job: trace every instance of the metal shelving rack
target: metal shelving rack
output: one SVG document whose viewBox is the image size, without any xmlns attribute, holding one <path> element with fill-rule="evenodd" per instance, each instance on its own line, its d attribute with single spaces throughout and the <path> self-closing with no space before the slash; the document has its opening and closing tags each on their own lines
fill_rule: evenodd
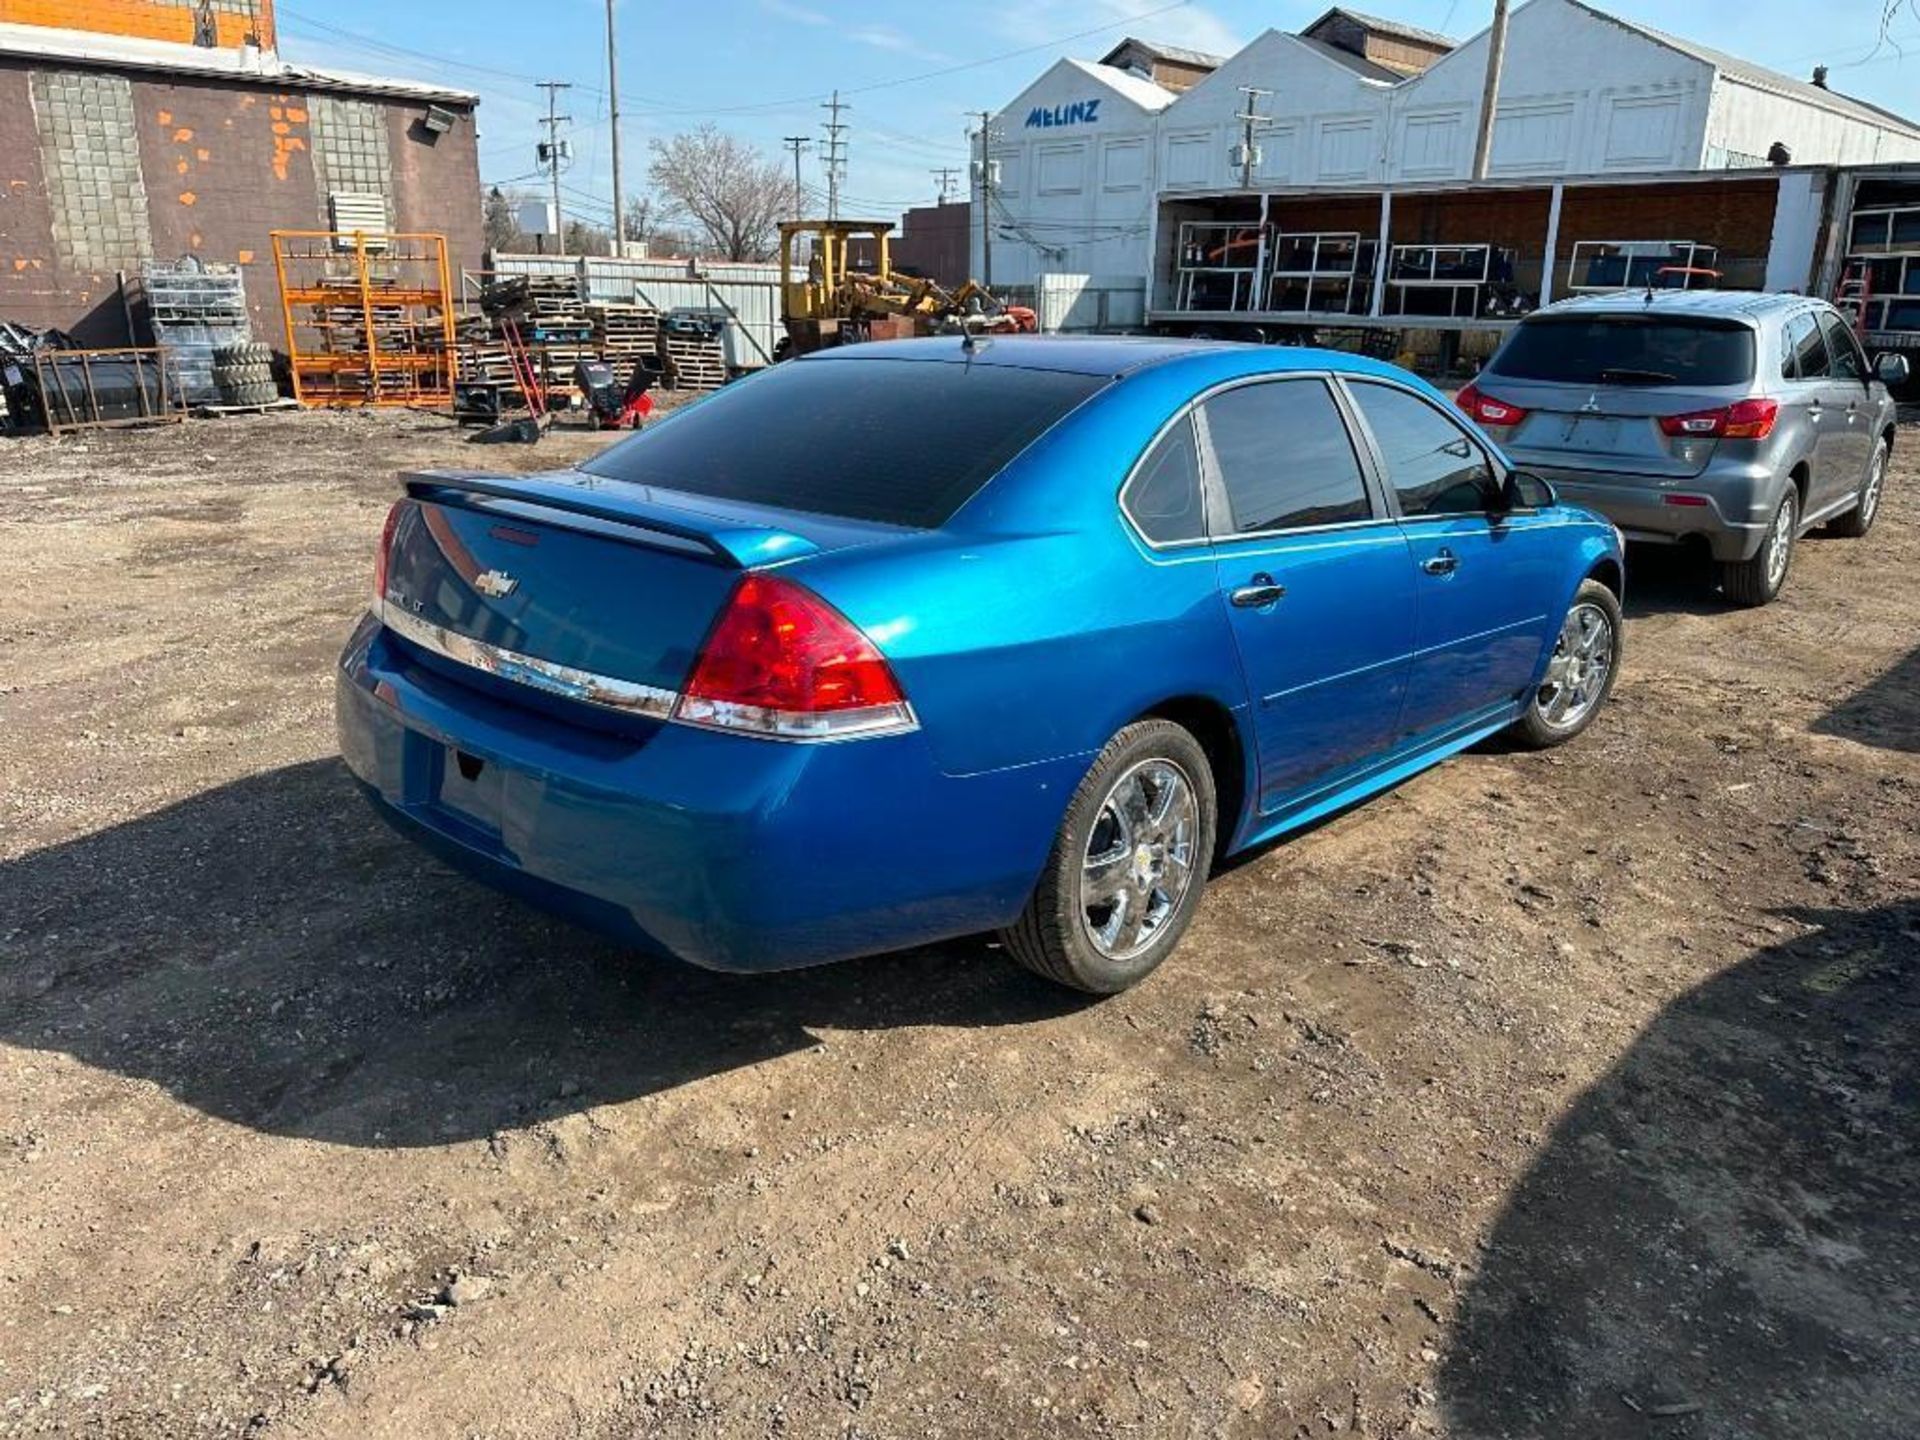
<svg viewBox="0 0 1920 1440">
<path fill-rule="evenodd" d="M 308 406 L 441 406 L 451 404 L 455 363 L 455 301 L 444 235 L 314 231 L 275 231 L 271 239 L 288 340 L 289 367 L 295 398 Z"/>
<path fill-rule="evenodd" d="M 1911 339 L 1920 329 L 1920 205 L 1870 207 L 1855 211 L 1850 222 L 1848 253 L 1842 267 L 1848 272 L 1864 269 L 1868 278 L 1867 298 L 1863 306 L 1862 327 L 1869 335 Z"/>
<path fill-rule="evenodd" d="M 1187 221 L 1181 224 L 1176 269 L 1177 305 L 1184 309 L 1233 311 L 1247 309 L 1256 294 L 1263 260 L 1263 233 L 1258 224 Z"/>
<path fill-rule="evenodd" d="M 1393 305 L 1389 312 L 1396 315 L 1433 315 L 1456 319 L 1478 319 L 1482 297 L 1492 278 L 1494 247 L 1488 244 L 1459 245 L 1401 245 L 1392 247 L 1388 255 L 1387 286 Z M 1407 307 L 1421 296 L 1430 296 L 1445 305 L 1444 311 L 1412 310 Z"/>
<path fill-rule="evenodd" d="M 1702 276 L 1681 272 L 1678 285 L 1660 280 L 1660 270 L 1689 272 L 1714 269 L 1718 261 L 1718 247 L 1689 240 L 1581 240 L 1572 245 L 1567 274 L 1567 290 L 1572 294 L 1648 288 L 1701 288 Z"/>
<path fill-rule="evenodd" d="M 1278 232 L 1271 237 L 1266 309 L 1279 312 L 1361 313 L 1371 296 L 1373 242 L 1356 232 Z"/>
</svg>

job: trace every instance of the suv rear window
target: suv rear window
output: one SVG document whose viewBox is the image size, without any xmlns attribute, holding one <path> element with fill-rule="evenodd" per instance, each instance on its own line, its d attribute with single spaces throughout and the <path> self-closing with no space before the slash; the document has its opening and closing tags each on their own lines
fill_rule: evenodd
<svg viewBox="0 0 1920 1440">
<path fill-rule="evenodd" d="M 1531 319 L 1518 326 L 1487 366 L 1490 372 L 1511 378 L 1584 385 L 1676 385 L 1702 387 L 1744 384 L 1754 379 L 1755 333 L 1745 325 L 1638 315 L 1573 315 Z"/>
<path fill-rule="evenodd" d="M 787 362 L 721 391 L 595 457 L 582 467 L 591 474 L 715 498 L 922 528 L 938 528 L 1004 466 L 1062 417 L 1111 381 L 1109 377 L 985 365 L 861 359 Z"/>
</svg>

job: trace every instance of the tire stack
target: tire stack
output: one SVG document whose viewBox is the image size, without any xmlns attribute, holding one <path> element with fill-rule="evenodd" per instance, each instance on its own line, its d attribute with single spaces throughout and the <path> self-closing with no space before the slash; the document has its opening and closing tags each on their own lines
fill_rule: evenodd
<svg viewBox="0 0 1920 1440">
<path fill-rule="evenodd" d="M 272 372 L 272 355 L 269 345 L 249 342 L 223 346 L 215 350 L 213 376 L 222 404 L 236 406 L 262 406 L 274 403 L 281 397 Z"/>
</svg>

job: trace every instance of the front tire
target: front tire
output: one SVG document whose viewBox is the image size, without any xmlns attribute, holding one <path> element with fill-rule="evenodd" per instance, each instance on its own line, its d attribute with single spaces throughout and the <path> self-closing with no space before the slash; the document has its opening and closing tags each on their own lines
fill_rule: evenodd
<svg viewBox="0 0 1920 1440">
<path fill-rule="evenodd" d="M 1609 696 L 1616 680 L 1623 648 L 1623 619 L 1619 601 L 1609 588 L 1592 578 L 1581 584 L 1565 617 L 1546 672 L 1526 711 L 1509 731 L 1520 744 L 1541 750 L 1563 744 L 1583 732 L 1593 721 Z"/>
<path fill-rule="evenodd" d="M 1884 488 L 1885 476 L 1890 456 L 1890 446 L 1884 437 L 1876 442 L 1870 465 L 1855 508 L 1832 523 L 1829 528 L 1831 534 L 1844 538 L 1863 538 L 1871 529 L 1877 516 Z"/>
<path fill-rule="evenodd" d="M 1722 587 L 1728 599 L 1738 605 L 1754 608 L 1769 603 L 1781 592 L 1789 573 L 1798 536 L 1799 500 L 1797 489 L 1789 484 L 1766 536 L 1755 555 L 1744 562 L 1728 562 L 1721 565 Z"/>
<path fill-rule="evenodd" d="M 1176 947 L 1198 908 L 1213 854 L 1217 822 L 1216 792 L 1206 753 L 1187 730 L 1166 720 L 1152 719 L 1129 724 L 1108 743 L 1074 793 L 1043 872 L 1023 914 L 1000 938 L 1020 964 L 1055 982 L 1091 994 L 1114 994 L 1133 986 L 1157 968 Z"/>
</svg>

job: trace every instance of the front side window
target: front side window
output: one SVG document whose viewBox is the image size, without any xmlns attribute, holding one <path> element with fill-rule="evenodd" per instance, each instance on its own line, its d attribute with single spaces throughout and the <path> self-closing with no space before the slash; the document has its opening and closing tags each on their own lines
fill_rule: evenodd
<svg viewBox="0 0 1920 1440">
<path fill-rule="evenodd" d="M 1493 468 L 1482 448 L 1435 406 L 1406 391 L 1378 384 L 1353 383 L 1350 388 L 1376 441 L 1403 514 L 1409 519 L 1437 515 L 1484 513 L 1498 503 Z"/>
<path fill-rule="evenodd" d="M 1223 392 L 1204 403 L 1206 430 L 1230 508 L 1232 531 L 1243 534 L 1357 522 L 1373 516 L 1350 434 L 1325 382 L 1314 378 L 1249 384 Z"/>
<path fill-rule="evenodd" d="M 1822 313 L 1821 323 L 1831 360 L 1831 374 L 1838 378 L 1856 383 L 1864 383 L 1867 375 L 1865 358 L 1854 332 L 1832 313 Z"/>
<path fill-rule="evenodd" d="M 1794 363 L 1798 378 L 1804 381 L 1825 378 L 1829 375 L 1829 358 L 1827 348 L 1814 315 L 1804 312 L 1792 317 L 1788 324 L 1788 341 L 1794 353 Z"/>
<path fill-rule="evenodd" d="M 1124 499 L 1127 511 L 1146 538 L 1159 545 L 1204 538 L 1205 520 L 1201 496 L 1198 455 L 1190 416 L 1182 416 L 1154 445 L 1127 488 Z"/>
</svg>

